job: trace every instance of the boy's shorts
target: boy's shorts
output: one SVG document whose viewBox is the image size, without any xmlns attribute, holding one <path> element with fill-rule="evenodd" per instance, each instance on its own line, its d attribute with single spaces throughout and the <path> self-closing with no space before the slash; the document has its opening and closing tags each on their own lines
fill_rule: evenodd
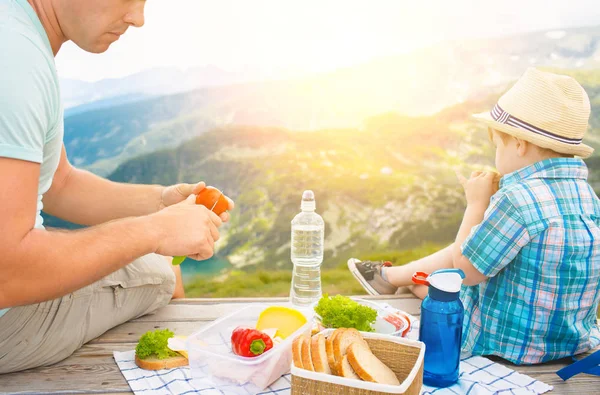
<svg viewBox="0 0 600 395">
<path fill-rule="evenodd" d="M 0 319 L 0 374 L 53 364 L 66 358 L 86 343 L 114 327 L 127 321 L 151 312 L 168 304 L 171 299 L 175 286 L 175 277 L 169 260 L 159 255 L 149 254 L 138 259 L 127 266 L 88 286 L 57 299 L 41 303 L 11 308 Z"/>
</svg>

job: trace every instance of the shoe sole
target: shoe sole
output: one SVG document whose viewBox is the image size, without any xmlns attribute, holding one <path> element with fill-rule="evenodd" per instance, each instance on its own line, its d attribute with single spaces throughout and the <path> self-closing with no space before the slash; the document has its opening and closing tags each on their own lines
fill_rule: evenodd
<svg viewBox="0 0 600 395">
<path fill-rule="evenodd" d="M 347 262 L 348 268 L 352 274 L 361 285 L 370 295 L 377 296 L 381 296 L 381 294 L 374 289 L 359 272 L 356 266 L 356 263 L 361 261 L 355 258 L 350 258 Z"/>
</svg>

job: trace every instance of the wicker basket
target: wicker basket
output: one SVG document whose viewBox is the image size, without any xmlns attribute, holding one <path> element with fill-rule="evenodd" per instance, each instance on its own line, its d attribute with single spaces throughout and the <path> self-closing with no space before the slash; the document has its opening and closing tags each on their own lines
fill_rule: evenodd
<svg viewBox="0 0 600 395">
<path fill-rule="evenodd" d="M 327 374 L 308 371 L 292 366 L 291 395 L 298 395 L 375 395 L 394 394 L 419 395 L 423 384 L 423 366 L 425 346 L 422 342 L 386 335 L 367 333 L 362 333 L 374 354 L 384 363 L 393 370 L 400 382 L 400 386 L 396 386 L 366 382 Z M 327 337 L 334 331 L 330 329 L 322 333 Z"/>
</svg>

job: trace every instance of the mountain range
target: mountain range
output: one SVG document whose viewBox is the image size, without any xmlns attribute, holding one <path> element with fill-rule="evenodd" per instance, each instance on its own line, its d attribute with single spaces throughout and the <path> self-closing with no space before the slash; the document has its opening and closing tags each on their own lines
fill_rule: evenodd
<svg viewBox="0 0 600 395">
<path fill-rule="evenodd" d="M 179 86 L 181 81 L 191 87 L 188 77 L 177 78 L 177 73 L 157 74 L 156 80 L 145 91 L 133 91 L 138 82 L 151 78 L 152 73 L 133 76 L 131 81 L 105 81 L 103 86 L 129 88 L 118 93 L 130 95 L 114 97 L 115 105 L 111 106 L 110 99 L 87 104 L 89 111 L 71 110 L 65 121 L 65 141 L 68 154 L 74 163 L 102 175 L 108 175 L 127 159 L 161 148 L 172 148 L 215 127 L 231 125 L 275 126 L 295 130 L 315 130 L 333 128 L 362 128 L 364 120 L 374 115 L 392 111 L 412 116 L 433 114 L 448 106 L 500 92 L 529 66 L 553 67 L 572 70 L 598 68 L 600 64 L 600 27 L 588 27 L 564 31 L 542 32 L 503 38 L 443 43 L 411 53 L 375 60 L 369 63 L 318 75 L 281 81 L 268 81 L 218 85 L 233 79 L 214 77 L 210 68 L 205 79 L 197 78 L 205 85 L 209 79 L 215 85 L 172 95 L 155 96 L 151 88 L 164 85 Z"/>
<path fill-rule="evenodd" d="M 67 115 L 73 112 L 74 108 L 87 105 L 99 101 L 107 102 L 113 99 L 122 102 L 125 96 L 131 101 L 137 101 L 148 97 L 165 95 L 193 90 L 203 87 L 228 85 L 253 81 L 258 81 L 268 78 L 260 70 L 247 68 L 242 71 L 233 72 L 222 69 L 212 65 L 194 67 L 184 70 L 173 67 L 154 68 L 120 78 L 113 78 L 92 82 L 64 78 L 60 80 L 61 94 Z M 80 108 L 74 112 L 81 112 Z"/>
<path fill-rule="evenodd" d="M 169 184 L 202 180 L 221 189 L 237 202 L 231 223 L 224 227 L 218 251 L 219 257 L 244 270 L 286 268 L 289 262 L 290 221 L 299 210 L 300 198 L 304 189 L 313 189 L 317 198 L 317 210 L 326 222 L 324 267 L 335 267 L 350 256 L 359 256 L 367 251 L 403 250 L 429 243 L 444 244 L 452 241 L 459 226 L 464 208 L 464 193 L 456 180 L 455 171 L 467 175 L 473 170 L 493 167 L 494 150 L 484 129 L 473 122 L 469 115 L 491 108 L 498 98 L 497 93 L 484 98 L 455 105 L 430 116 L 411 117 L 395 113 L 388 113 L 366 119 L 362 129 L 330 129 L 300 132 L 281 128 L 249 126 L 231 126 L 216 128 L 173 149 L 166 149 L 132 159 L 120 165 L 109 178 L 121 182 Z M 591 129 L 585 141 L 596 148 L 600 148 L 600 71 L 572 73 L 585 87 L 592 101 Z M 590 180 L 596 191 L 600 191 L 600 155 L 596 154 L 588 160 Z"/>
<path fill-rule="evenodd" d="M 452 241 L 464 210 L 463 192 L 456 181 L 454 170 L 467 175 L 472 170 L 493 166 L 493 150 L 485 132 L 472 123 L 468 115 L 490 109 L 501 94 L 527 67 L 534 65 L 573 75 L 586 89 L 592 101 L 591 129 L 586 143 L 600 148 L 600 72 L 594 70 L 600 66 L 600 26 L 563 31 L 545 32 L 496 39 L 443 43 L 408 54 L 391 57 L 329 73 L 281 81 L 268 81 L 212 86 L 169 95 L 137 97 L 152 93 L 129 92 L 73 110 L 65 119 L 65 143 L 71 162 L 117 181 L 168 184 L 201 180 L 218 187 L 237 202 L 231 223 L 224 226 L 217 257 L 242 270 L 272 269 L 289 266 L 289 223 L 298 210 L 303 189 L 315 190 L 318 210 L 326 221 L 326 267 L 367 251 L 402 250 L 430 242 L 445 244 Z M 600 155 L 588 159 L 592 186 L 600 192 Z M 62 226 L 66 224 L 46 216 L 47 224 Z"/>
</svg>

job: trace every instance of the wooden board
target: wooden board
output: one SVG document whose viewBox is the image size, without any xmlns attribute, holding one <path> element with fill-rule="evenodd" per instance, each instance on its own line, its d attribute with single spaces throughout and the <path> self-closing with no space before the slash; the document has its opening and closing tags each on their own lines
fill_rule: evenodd
<svg viewBox="0 0 600 395">
<path fill-rule="evenodd" d="M 11 374 L 0 375 L 0 392 L 19 394 L 31 393 L 50 394 L 78 393 L 83 394 L 109 394 L 116 395 L 131 394 L 129 387 L 113 359 L 113 351 L 125 351 L 134 349 L 140 335 L 149 330 L 168 328 L 181 335 L 188 335 L 214 320 L 238 309 L 249 303 L 258 303 L 275 304 L 287 302 L 287 298 L 241 298 L 239 299 L 186 299 L 174 301 L 169 305 L 157 312 L 123 324 L 110 330 L 98 338 L 85 345 L 70 357 L 54 365 Z M 579 395 L 600 393 L 600 377 L 585 375 L 579 375 L 565 383 L 554 373 L 561 367 L 566 365 L 564 361 L 540 365 L 520 367 L 508 364 L 510 368 L 531 376 L 554 386 L 554 391 L 550 394 L 575 394 Z M 367 299 L 381 300 L 416 316 L 420 314 L 420 301 L 410 296 L 368 298 Z M 501 359 L 496 360 L 506 365 Z"/>
</svg>

